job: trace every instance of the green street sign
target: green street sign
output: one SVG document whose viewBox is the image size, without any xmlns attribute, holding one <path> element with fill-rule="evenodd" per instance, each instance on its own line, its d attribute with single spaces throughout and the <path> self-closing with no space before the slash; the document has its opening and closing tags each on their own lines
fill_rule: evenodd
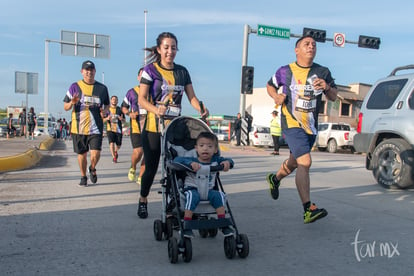
<svg viewBox="0 0 414 276">
<path fill-rule="evenodd" d="M 257 33 L 258 36 L 262 36 L 276 38 L 286 39 L 290 39 L 290 29 L 283 28 L 279 27 L 270 26 L 262 25 L 259 24 L 258 26 Z"/>
</svg>

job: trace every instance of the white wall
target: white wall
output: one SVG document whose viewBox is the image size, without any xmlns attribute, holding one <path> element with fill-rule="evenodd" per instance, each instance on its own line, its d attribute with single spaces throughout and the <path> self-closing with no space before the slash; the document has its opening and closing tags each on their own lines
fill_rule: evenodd
<svg viewBox="0 0 414 276">
<path fill-rule="evenodd" d="M 273 99 L 268 95 L 266 88 L 253 88 L 253 94 L 249 95 L 246 95 L 246 109 L 253 117 L 253 125 L 270 126 L 270 122 L 273 118 L 271 113 L 275 109 L 279 111 L 280 115 L 280 108 L 276 109 Z"/>
</svg>

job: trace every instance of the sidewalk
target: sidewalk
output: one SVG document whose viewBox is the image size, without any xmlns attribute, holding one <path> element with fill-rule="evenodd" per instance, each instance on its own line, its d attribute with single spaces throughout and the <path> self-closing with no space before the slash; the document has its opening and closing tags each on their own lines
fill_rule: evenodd
<svg viewBox="0 0 414 276">
<path fill-rule="evenodd" d="M 6 139 L 7 138 L 0 138 L 0 173 L 9 171 L 20 170 L 32 167 L 40 161 L 42 157 L 41 151 L 50 149 L 56 140 L 46 135 L 35 137 L 35 140 L 30 140 L 23 137 L 18 137 Z"/>
</svg>

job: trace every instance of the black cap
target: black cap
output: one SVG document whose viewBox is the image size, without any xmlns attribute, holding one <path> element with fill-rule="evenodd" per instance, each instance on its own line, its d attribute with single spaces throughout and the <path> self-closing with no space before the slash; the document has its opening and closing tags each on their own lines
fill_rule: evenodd
<svg viewBox="0 0 414 276">
<path fill-rule="evenodd" d="M 89 60 L 85 61 L 82 63 L 82 69 L 95 69 L 95 66 L 93 62 Z"/>
<path fill-rule="evenodd" d="M 273 114 L 278 115 L 278 111 L 274 110 L 274 112 L 273 110 L 271 114 Z"/>
</svg>

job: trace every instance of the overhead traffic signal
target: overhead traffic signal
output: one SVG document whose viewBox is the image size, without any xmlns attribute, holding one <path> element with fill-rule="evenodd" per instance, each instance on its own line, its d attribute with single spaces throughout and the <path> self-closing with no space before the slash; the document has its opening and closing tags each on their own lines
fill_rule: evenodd
<svg viewBox="0 0 414 276">
<path fill-rule="evenodd" d="M 358 47 L 375 49 L 379 49 L 380 43 L 381 43 L 380 38 L 376 37 L 373 37 L 361 35 L 359 37 L 358 43 Z"/>
<path fill-rule="evenodd" d="M 325 30 L 321 30 L 308 28 L 304 28 L 303 31 L 303 36 L 311 36 L 315 41 L 320 42 L 325 42 L 326 40 L 326 32 Z"/>
<path fill-rule="evenodd" d="M 253 89 L 254 71 L 254 67 L 250 66 L 242 66 L 242 73 L 241 90 L 241 94 L 251 94 L 253 93 Z"/>
</svg>

